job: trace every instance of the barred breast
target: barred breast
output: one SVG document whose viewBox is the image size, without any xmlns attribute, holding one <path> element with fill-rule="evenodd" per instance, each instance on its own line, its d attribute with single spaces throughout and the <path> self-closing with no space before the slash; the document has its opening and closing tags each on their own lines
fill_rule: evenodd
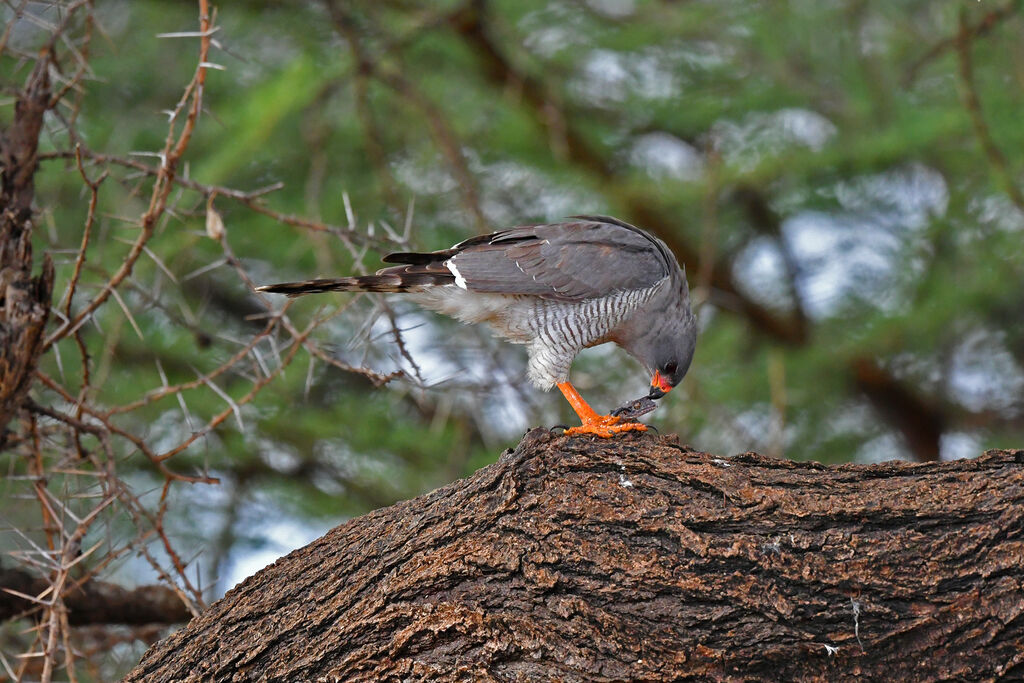
<svg viewBox="0 0 1024 683">
<path fill-rule="evenodd" d="M 567 381 L 571 362 L 582 349 L 606 342 L 618 327 L 650 301 L 667 282 L 667 278 L 648 288 L 618 291 L 606 296 L 574 302 L 540 298 L 535 296 L 492 294 L 468 291 L 456 286 L 433 287 L 411 295 L 420 305 L 468 323 L 488 322 L 497 335 L 515 343 L 528 344 L 528 376 L 532 384 L 542 389 L 550 389 L 554 384 Z"/>
</svg>

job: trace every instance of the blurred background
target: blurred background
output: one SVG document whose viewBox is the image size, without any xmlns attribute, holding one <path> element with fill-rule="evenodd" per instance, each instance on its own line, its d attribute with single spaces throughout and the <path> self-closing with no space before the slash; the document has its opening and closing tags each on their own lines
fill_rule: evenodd
<svg viewBox="0 0 1024 683">
<path fill-rule="evenodd" d="M 373 271 L 389 250 L 438 249 L 480 232 L 585 213 L 611 214 L 648 230 L 667 242 L 685 266 L 701 329 L 691 373 L 652 416 L 651 423 L 698 449 L 727 456 L 747 450 L 826 463 L 955 459 L 1024 444 L 1024 46 L 1021 2 L 515 0 L 232 2 L 212 7 L 205 31 L 192 1 L 5 2 L 0 119 L 6 128 L 43 45 L 53 42 L 52 79 L 62 99 L 45 118 L 36 186 L 35 249 L 56 263 L 52 333 L 31 398 L 51 411 L 9 427 L 36 435 L 0 455 L 0 567 L 50 578 L 70 534 L 53 519 L 82 520 L 103 504 L 76 541 L 90 552 L 68 572 L 125 586 L 161 583 L 197 610 L 255 570 L 356 514 L 428 491 L 492 462 L 531 426 L 570 423 L 573 415 L 557 392 L 539 393 L 525 382 L 525 351 L 391 297 L 333 294 L 295 300 L 256 295 L 252 285 Z M 99 624 L 72 629 L 56 675 L 101 681 L 126 671 L 158 632 Z M 574 365 L 573 380 L 594 407 L 606 410 L 646 391 L 645 372 L 617 348 L 586 351 Z M 14 618 L 0 626 L 0 677 L 29 680 L 19 653 L 41 651 L 44 632 L 31 619 Z M 184 114 L 201 103 L 172 178 L 159 169 L 188 123 Z M 61 414 L 93 426 L 84 433 Z"/>
</svg>

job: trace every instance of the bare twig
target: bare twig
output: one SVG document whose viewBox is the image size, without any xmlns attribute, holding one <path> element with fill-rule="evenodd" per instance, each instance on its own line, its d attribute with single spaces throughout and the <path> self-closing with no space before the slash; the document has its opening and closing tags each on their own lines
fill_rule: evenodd
<svg viewBox="0 0 1024 683">
<path fill-rule="evenodd" d="M 486 229 L 488 222 L 483 212 L 475 178 L 470 171 L 458 137 L 446 117 L 438 106 L 398 70 L 389 68 L 369 56 L 365 51 L 354 18 L 338 0 L 327 0 L 327 6 L 337 30 L 348 42 L 357 63 L 359 78 L 373 77 L 402 96 L 411 104 L 422 112 L 427 121 L 431 135 L 444 156 L 457 179 L 464 206 L 476 223 L 479 230 Z M 368 108 L 365 113 L 368 130 L 373 130 Z M 397 51 L 388 51 L 394 57 L 398 55 Z M 370 136 L 375 145 L 377 138 Z"/>
<path fill-rule="evenodd" d="M 1006 157 L 996 143 L 986 122 L 974 80 L 971 53 L 971 42 L 975 34 L 967 24 L 965 16 L 961 11 L 960 20 L 960 28 L 956 41 L 962 95 L 965 107 L 969 115 L 977 138 L 993 172 L 998 178 L 1009 198 L 1020 211 L 1024 212 L 1024 194 L 1018 186 L 1011 171 Z"/>
<path fill-rule="evenodd" d="M 961 22 L 961 26 L 956 35 L 944 38 L 933 45 L 908 68 L 902 80 L 903 87 L 910 87 L 917 78 L 920 71 L 928 64 L 951 50 L 959 50 L 959 44 L 963 39 L 965 27 Z M 985 36 L 1004 21 L 1014 16 L 1019 10 L 1021 6 L 1021 0 L 1011 0 L 1004 5 L 988 12 L 975 24 L 966 26 L 966 33 L 969 40 Z"/>
<path fill-rule="evenodd" d="M 152 190 L 149 206 L 140 220 L 141 232 L 119 268 L 92 301 L 48 337 L 44 345 L 44 350 L 60 339 L 76 329 L 112 295 L 113 291 L 131 272 L 144 247 L 152 235 L 157 221 L 164 213 L 173 184 L 177 166 L 191 139 L 201 106 L 203 89 L 205 83 L 210 42 L 209 34 L 200 39 L 199 64 L 192 79 L 171 115 L 168 132 L 163 150 L 160 155 L 161 163 Z M 203 33 L 207 34 L 210 28 L 210 18 L 207 0 L 199 0 L 200 24 Z M 189 103 L 184 124 L 180 133 L 175 138 L 175 126 L 181 113 Z"/>
</svg>

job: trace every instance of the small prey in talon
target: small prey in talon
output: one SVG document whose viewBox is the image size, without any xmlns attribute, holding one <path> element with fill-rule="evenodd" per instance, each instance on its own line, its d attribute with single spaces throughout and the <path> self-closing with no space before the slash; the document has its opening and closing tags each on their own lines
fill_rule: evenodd
<svg viewBox="0 0 1024 683">
<path fill-rule="evenodd" d="M 654 411 L 657 407 L 656 401 L 648 396 L 644 396 L 629 402 L 611 412 L 610 415 L 625 420 L 632 420 Z"/>
<path fill-rule="evenodd" d="M 520 226 L 469 239 L 442 251 L 393 253 L 382 260 L 396 265 L 381 269 L 374 275 L 320 279 L 258 287 L 259 291 L 297 296 L 332 291 L 403 293 L 422 306 L 468 323 L 487 323 L 501 337 L 528 347 L 527 375 L 536 388 L 545 389 L 557 386 L 582 421 L 580 426 L 565 430 L 568 435 L 589 434 L 607 438 L 623 432 L 647 430 L 647 426 L 635 421 L 682 380 L 691 364 L 696 342 L 696 325 L 690 306 L 685 272 L 664 243 L 641 229 L 608 216 L 576 216 L 563 222 Z M 651 392 L 606 416 L 596 413 L 569 382 L 569 369 L 575 357 L 582 349 L 613 342 L 639 361 L 651 375 Z"/>
</svg>

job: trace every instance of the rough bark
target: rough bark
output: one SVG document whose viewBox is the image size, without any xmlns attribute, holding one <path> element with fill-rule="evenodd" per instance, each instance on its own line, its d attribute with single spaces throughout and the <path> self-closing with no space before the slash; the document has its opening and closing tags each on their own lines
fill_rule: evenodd
<svg viewBox="0 0 1024 683">
<path fill-rule="evenodd" d="M 6 441 L 6 426 L 19 410 L 31 383 L 42 345 L 49 310 L 54 274 L 51 258 L 44 256 L 42 272 L 37 278 L 31 275 L 33 263 L 31 242 L 34 177 L 37 167 L 37 148 L 44 115 L 50 106 L 49 59 L 40 59 L 23 92 L 19 94 L 12 123 L 0 136 L 0 449 Z"/>
<path fill-rule="evenodd" d="M 778 460 L 755 454 L 724 458 L 679 447 L 670 436 L 630 435 L 610 440 L 558 437 L 536 429 L 495 464 L 433 493 L 354 519 L 249 578 L 189 625 L 149 650 L 128 681 L 433 681 L 896 680 L 900 681 L 1024 679 L 1024 451 L 992 451 L 974 460 L 945 463 L 824 466 Z"/>
</svg>

